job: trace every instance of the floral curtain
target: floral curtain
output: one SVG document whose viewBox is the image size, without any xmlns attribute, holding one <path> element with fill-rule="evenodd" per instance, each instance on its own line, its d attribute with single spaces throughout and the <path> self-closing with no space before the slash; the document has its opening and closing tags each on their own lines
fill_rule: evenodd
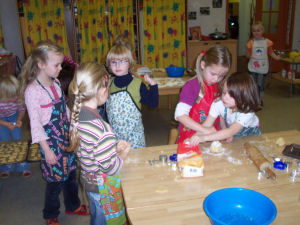
<svg viewBox="0 0 300 225">
<path fill-rule="evenodd" d="M 172 65 L 185 67 L 186 38 L 185 29 L 185 0 L 149 0 L 147 1 L 143 1 L 143 14 L 144 34 L 143 38 L 144 42 L 144 64 L 151 68 L 164 68 Z"/>
<path fill-rule="evenodd" d="M 50 40 L 57 44 L 64 49 L 64 53 L 68 56 L 68 49 L 66 32 L 65 25 L 65 21 L 63 1 L 61 0 L 24 0 L 23 3 L 24 14 L 26 35 L 27 44 L 28 44 L 26 49 L 30 52 L 34 45 L 38 42 L 42 40 Z"/>
<path fill-rule="evenodd" d="M 2 27 L 1 20 L 0 18 L 0 47 L 4 47 L 4 39 L 2 31 Z"/>
<path fill-rule="evenodd" d="M 105 0 L 77 0 L 78 24 L 78 35 L 80 46 L 80 52 L 81 50 L 80 59 L 81 62 L 89 61 L 93 61 L 103 63 L 105 60 L 106 55 L 109 49 L 109 41 L 107 29 L 107 22 L 105 12 Z"/>
<path fill-rule="evenodd" d="M 109 0 L 108 3 L 108 14 L 109 12 L 108 21 L 109 27 L 110 41 L 111 45 L 113 43 L 114 39 L 117 35 L 122 34 L 128 37 L 128 39 L 132 41 L 131 42 L 132 46 L 136 46 L 134 44 L 134 33 L 133 12 L 133 0 Z"/>
</svg>

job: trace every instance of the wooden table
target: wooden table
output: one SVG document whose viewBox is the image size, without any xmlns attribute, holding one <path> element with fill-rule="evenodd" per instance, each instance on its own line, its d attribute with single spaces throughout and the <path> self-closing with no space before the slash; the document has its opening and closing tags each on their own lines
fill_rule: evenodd
<svg viewBox="0 0 300 225">
<path fill-rule="evenodd" d="M 300 218 L 300 179 L 293 182 L 290 179 L 290 174 L 283 171 L 273 170 L 277 176 L 276 181 L 263 178 L 258 180 L 258 170 L 248 157 L 244 148 L 243 144 L 247 141 L 259 148 L 268 160 L 272 161 L 272 156 L 282 156 L 283 147 L 279 147 L 274 143 L 279 137 L 283 137 L 286 144 L 295 143 L 300 143 L 300 132 L 295 130 L 264 134 L 257 137 L 250 137 L 235 139 L 233 143 L 222 143 L 225 150 L 223 155 L 219 156 L 211 155 L 208 150 L 210 143 L 201 144 L 202 154 L 205 163 L 204 170 L 204 176 L 197 178 L 181 178 L 177 171 L 174 171 L 166 165 L 159 164 L 152 166 L 147 161 L 151 159 L 158 159 L 160 154 L 165 154 L 170 155 L 177 152 L 177 145 L 170 145 L 151 147 L 132 150 L 122 169 L 122 185 L 128 217 L 131 223 L 135 225 L 172 224 L 172 225 L 189 224 L 210 224 L 209 219 L 203 209 L 203 202 L 206 196 L 212 192 L 221 188 L 236 187 L 246 188 L 258 191 L 267 196 L 275 203 L 278 211 L 277 216 L 273 224 L 299 224 Z M 287 158 L 293 162 L 291 170 L 297 168 L 297 160 L 292 158 Z"/>
<path fill-rule="evenodd" d="M 293 71 L 297 72 L 297 65 L 300 64 L 300 57 L 296 57 L 294 58 L 281 58 L 281 62 L 282 61 L 286 63 L 289 63 L 290 65 L 290 69 Z M 295 81 L 293 76 L 291 79 L 288 79 L 288 75 L 286 75 L 286 79 L 281 77 L 283 79 L 280 79 L 280 76 L 279 79 L 289 83 L 290 83 L 290 96 L 292 96 L 293 92 L 293 88 L 294 84 L 299 84 L 300 82 L 300 80 L 298 79 L 296 80 Z"/>
</svg>

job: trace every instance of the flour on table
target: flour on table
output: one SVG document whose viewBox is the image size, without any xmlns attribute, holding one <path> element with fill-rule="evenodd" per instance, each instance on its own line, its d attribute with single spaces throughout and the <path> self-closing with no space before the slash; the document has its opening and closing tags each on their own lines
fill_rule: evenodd
<svg viewBox="0 0 300 225">
<path fill-rule="evenodd" d="M 155 191 L 157 193 L 161 193 L 162 194 L 163 193 L 167 193 L 168 191 L 168 187 L 163 185 L 159 185 L 159 187 L 158 185 Z"/>
<path fill-rule="evenodd" d="M 283 147 L 285 144 L 285 140 L 281 137 L 280 137 L 276 140 L 276 144 L 281 147 Z"/>
</svg>

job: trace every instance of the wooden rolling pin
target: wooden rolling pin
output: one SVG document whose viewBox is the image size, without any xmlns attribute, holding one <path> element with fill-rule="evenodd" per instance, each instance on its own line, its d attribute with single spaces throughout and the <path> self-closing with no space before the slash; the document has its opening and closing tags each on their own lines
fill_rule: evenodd
<svg viewBox="0 0 300 225">
<path fill-rule="evenodd" d="M 276 177 L 275 173 L 271 170 L 272 166 L 269 162 L 263 155 L 260 151 L 259 149 L 258 149 L 254 146 L 246 142 L 244 145 L 246 149 L 247 153 L 256 166 L 260 171 L 265 171 L 270 178 L 272 179 L 276 179 Z"/>
</svg>

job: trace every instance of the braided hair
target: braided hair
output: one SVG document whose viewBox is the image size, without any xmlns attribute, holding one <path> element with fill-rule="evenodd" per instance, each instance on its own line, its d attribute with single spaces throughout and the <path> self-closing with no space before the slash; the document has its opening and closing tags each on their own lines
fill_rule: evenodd
<svg viewBox="0 0 300 225">
<path fill-rule="evenodd" d="M 80 139 L 78 136 L 79 114 L 81 110 L 82 103 L 91 99 L 95 97 L 101 87 L 108 87 L 108 74 L 104 66 L 94 62 L 87 62 L 80 65 L 76 70 L 74 77 L 69 86 L 69 95 L 73 102 L 72 110 L 71 114 L 70 137 L 70 144 L 66 151 L 72 151 L 77 150 L 80 143 Z"/>
</svg>

